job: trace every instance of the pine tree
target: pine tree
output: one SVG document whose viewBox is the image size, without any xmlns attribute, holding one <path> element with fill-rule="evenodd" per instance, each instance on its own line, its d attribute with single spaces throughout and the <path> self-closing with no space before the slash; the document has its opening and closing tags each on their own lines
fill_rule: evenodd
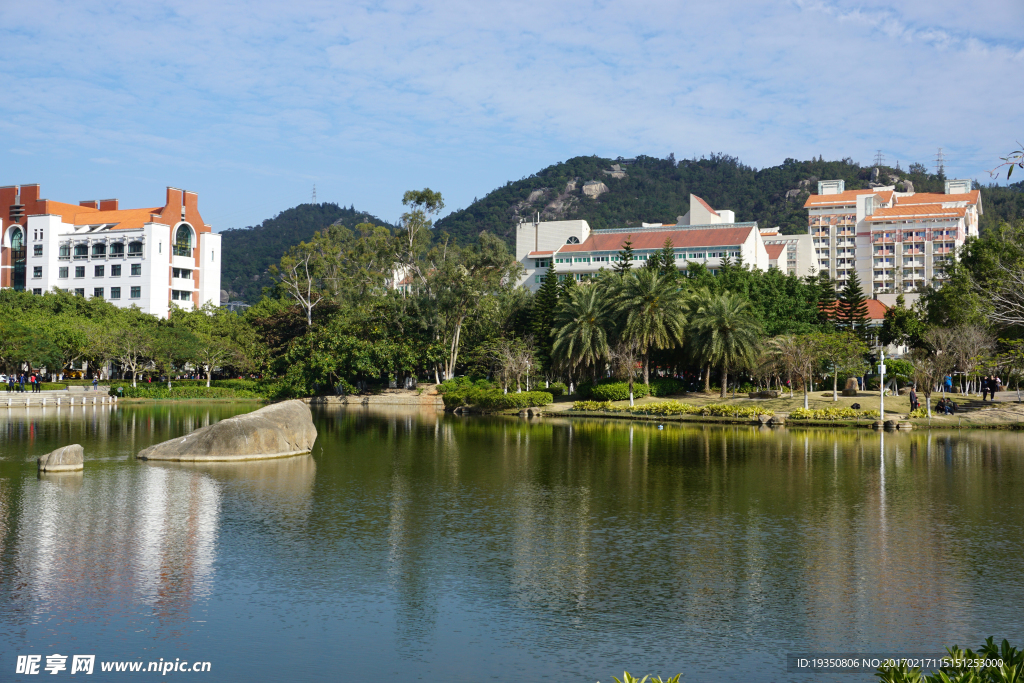
<svg viewBox="0 0 1024 683">
<path fill-rule="evenodd" d="M 870 320 L 868 310 L 867 302 L 855 268 L 849 278 L 839 297 L 840 309 L 840 322 L 843 327 L 863 338 L 867 337 L 867 326 Z"/>
<path fill-rule="evenodd" d="M 660 252 L 659 266 L 661 274 L 666 274 L 675 277 L 678 273 L 675 261 L 675 252 L 673 244 L 670 238 L 666 238 L 663 246 Z"/>
<path fill-rule="evenodd" d="M 559 295 L 559 287 L 556 269 L 553 261 L 546 271 L 542 285 L 535 294 L 531 310 L 530 327 L 535 339 L 536 357 L 543 372 L 549 371 L 551 366 L 551 353 L 554 339 L 552 332 Z"/>
<path fill-rule="evenodd" d="M 613 268 L 614 272 L 621 277 L 626 275 L 632 266 L 633 255 L 633 251 L 631 239 L 627 238 L 618 254 L 618 261 Z"/>
<path fill-rule="evenodd" d="M 818 306 L 820 322 L 824 327 L 834 327 L 837 317 L 837 298 L 834 281 L 830 278 L 827 270 L 820 271 L 815 280 L 816 287 L 818 291 Z"/>
</svg>

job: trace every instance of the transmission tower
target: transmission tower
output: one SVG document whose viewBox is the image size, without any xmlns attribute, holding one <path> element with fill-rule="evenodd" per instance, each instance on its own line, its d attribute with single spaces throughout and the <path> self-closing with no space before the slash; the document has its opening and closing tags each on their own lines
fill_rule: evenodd
<svg viewBox="0 0 1024 683">
<path fill-rule="evenodd" d="M 880 167 L 884 165 L 884 156 L 881 150 L 877 150 L 875 157 L 874 164 L 875 166 Z"/>
<path fill-rule="evenodd" d="M 935 162 L 936 172 L 937 175 L 944 175 L 944 166 L 945 158 L 943 154 L 942 148 L 940 147 L 935 158 Z"/>
<path fill-rule="evenodd" d="M 312 192 L 312 204 L 316 205 L 317 201 L 316 192 L 316 187 L 314 182 Z"/>
</svg>

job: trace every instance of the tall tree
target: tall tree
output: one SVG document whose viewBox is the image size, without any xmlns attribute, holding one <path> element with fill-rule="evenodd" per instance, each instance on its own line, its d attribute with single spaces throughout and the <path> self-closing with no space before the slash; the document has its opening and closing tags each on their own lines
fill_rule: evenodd
<svg viewBox="0 0 1024 683">
<path fill-rule="evenodd" d="M 825 329 L 834 328 L 838 313 L 838 299 L 836 293 L 835 283 L 830 277 L 827 270 L 821 270 L 813 280 L 816 289 L 819 309 L 819 322 Z"/>
<path fill-rule="evenodd" d="M 618 260 L 613 267 L 613 271 L 621 277 L 623 277 L 632 269 L 633 249 L 630 235 L 623 244 L 623 248 L 618 253 Z"/>
<path fill-rule="evenodd" d="M 599 363 L 607 357 L 609 350 L 609 330 L 612 325 L 607 298 L 597 286 L 588 284 L 572 288 L 559 303 L 552 332 L 555 336 L 554 357 L 571 375 L 589 370 L 595 384 Z"/>
<path fill-rule="evenodd" d="M 750 302 L 740 295 L 727 291 L 706 300 L 692 315 L 691 326 L 706 362 L 721 369 L 721 399 L 726 397 L 730 369 L 750 366 L 756 358 L 762 329 L 751 311 Z"/>
<path fill-rule="evenodd" d="M 673 348 L 684 342 L 686 301 L 674 278 L 661 274 L 656 270 L 644 268 L 629 274 L 622 279 L 614 298 L 614 305 L 623 322 L 621 336 L 635 341 L 643 362 L 644 383 L 649 386 L 650 350 Z"/>
<path fill-rule="evenodd" d="M 534 336 L 536 348 L 536 356 L 542 370 L 546 375 L 551 369 L 551 356 L 554 339 L 552 333 L 559 296 L 557 273 L 553 260 L 545 274 L 543 283 L 534 296 L 530 316 L 530 328 Z"/>
<path fill-rule="evenodd" d="M 821 333 L 811 334 L 810 344 L 817 359 L 822 362 L 827 373 L 833 375 L 833 400 L 838 402 L 838 376 L 845 372 L 859 375 L 868 368 L 864 358 L 868 351 L 868 347 L 854 332 L 845 331 L 831 334 Z"/>
<path fill-rule="evenodd" d="M 850 271 L 850 275 L 839 297 L 838 316 L 841 327 L 863 338 L 867 338 L 867 328 L 870 320 L 867 301 L 856 270 Z"/>
</svg>

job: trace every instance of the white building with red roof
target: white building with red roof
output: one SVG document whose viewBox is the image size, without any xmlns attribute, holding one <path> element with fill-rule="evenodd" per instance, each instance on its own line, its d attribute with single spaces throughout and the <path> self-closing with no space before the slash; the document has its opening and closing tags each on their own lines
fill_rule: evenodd
<svg viewBox="0 0 1024 683">
<path fill-rule="evenodd" d="M 137 306 L 144 312 L 167 318 L 171 304 L 190 310 L 209 302 L 220 304 L 221 237 L 199 215 L 196 193 L 168 187 L 164 206 L 121 210 L 117 199 L 83 201 L 77 205 L 41 199 L 39 185 L 0 187 L 0 286 L 42 294 L 55 287 L 85 297 L 99 297 L 121 307 Z"/>
<path fill-rule="evenodd" d="M 674 224 L 644 224 L 638 227 L 593 231 L 585 220 L 520 223 L 517 229 L 517 258 L 526 270 L 520 284 L 534 291 L 541 286 L 547 268 L 554 264 L 559 278 L 572 277 L 577 280 L 587 280 L 603 268 L 609 269 L 618 263 L 620 252 L 628 240 L 632 244 L 634 266 L 643 266 L 651 256 L 659 253 L 667 242 L 671 244 L 678 269 L 684 270 L 690 262 L 699 263 L 716 272 L 726 258 L 764 270 L 769 269 L 769 257 L 756 222 L 735 223 L 733 211 L 713 209 L 701 198 L 691 194 L 689 212 Z"/>
<path fill-rule="evenodd" d="M 945 275 L 944 264 L 965 241 L 968 236 L 977 236 L 980 216 L 983 212 L 979 190 L 973 190 L 970 180 L 947 180 L 944 193 L 901 193 L 890 187 L 845 191 L 843 180 L 818 182 L 818 195 L 810 195 L 805 204 L 816 265 L 842 284 L 855 268 L 866 292 L 875 295 L 919 291 L 942 280 Z"/>
</svg>

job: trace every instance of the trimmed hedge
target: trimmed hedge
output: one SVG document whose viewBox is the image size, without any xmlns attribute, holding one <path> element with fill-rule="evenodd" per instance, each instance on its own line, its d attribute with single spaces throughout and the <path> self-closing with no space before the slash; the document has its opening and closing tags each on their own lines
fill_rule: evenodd
<svg viewBox="0 0 1024 683">
<path fill-rule="evenodd" d="M 119 385 L 124 391 L 119 393 L 116 386 L 109 389 L 109 395 L 127 398 L 176 399 L 236 398 L 262 398 L 259 394 L 246 390 L 216 387 L 174 386 L 172 381 L 172 388 L 168 389 L 165 383 L 134 387 Z"/>
<path fill-rule="evenodd" d="M 551 393 L 544 391 L 537 391 L 503 394 L 500 389 L 467 387 L 460 390 L 451 390 L 443 394 L 443 401 L 446 408 L 453 408 L 465 406 L 470 406 L 489 411 L 516 409 L 548 405 L 554 400 Z"/>
<path fill-rule="evenodd" d="M 792 411 L 789 415 L 790 419 L 800 420 L 803 419 L 828 420 L 870 418 L 879 418 L 881 413 L 877 410 L 856 410 L 846 407 L 841 408 L 835 407 L 834 408 L 814 409 L 807 409 L 799 408 Z"/>
<path fill-rule="evenodd" d="M 627 382 L 619 381 L 601 383 L 596 386 L 588 384 L 583 384 L 578 393 L 581 399 L 585 400 L 608 401 L 621 401 L 629 399 L 629 388 Z M 634 400 L 648 396 L 648 386 L 642 383 L 634 383 Z"/>
<path fill-rule="evenodd" d="M 686 385 L 684 381 L 678 379 L 665 377 L 661 378 L 651 379 L 650 384 L 651 385 L 650 394 L 656 397 L 663 397 L 682 394 L 686 393 Z"/>
<path fill-rule="evenodd" d="M 739 406 L 724 404 L 711 404 L 703 406 L 698 406 L 672 401 L 667 401 L 638 405 L 631 407 L 613 407 L 610 402 L 578 401 L 573 404 L 573 411 L 583 411 L 602 410 L 608 412 L 627 412 L 633 414 L 656 415 L 668 416 L 675 415 L 691 415 L 752 418 L 760 415 L 773 416 L 775 411 L 766 408 L 755 406 Z"/>
<path fill-rule="evenodd" d="M 41 382 L 40 386 L 42 390 L 65 390 L 67 385 L 63 384 L 46 382 Z M 9 387 L 8 383 L 2 383 L 0 386 L 0 390 L 4 391 L 8 391 Z M 25 388 L 25 393 L 31 393 L 31 385 L 26 381 Z M 18 385 L 19 384 L 15 383 L 15 393 L 19 392 Z"/>
<path fill-rule="evenodd" d="M 552 382 L 544 391 L 550 393 L 556 397 L 565 395 L 568 391 L 568 387 L 564 383 L 560 382 Z"/>
</svg>

